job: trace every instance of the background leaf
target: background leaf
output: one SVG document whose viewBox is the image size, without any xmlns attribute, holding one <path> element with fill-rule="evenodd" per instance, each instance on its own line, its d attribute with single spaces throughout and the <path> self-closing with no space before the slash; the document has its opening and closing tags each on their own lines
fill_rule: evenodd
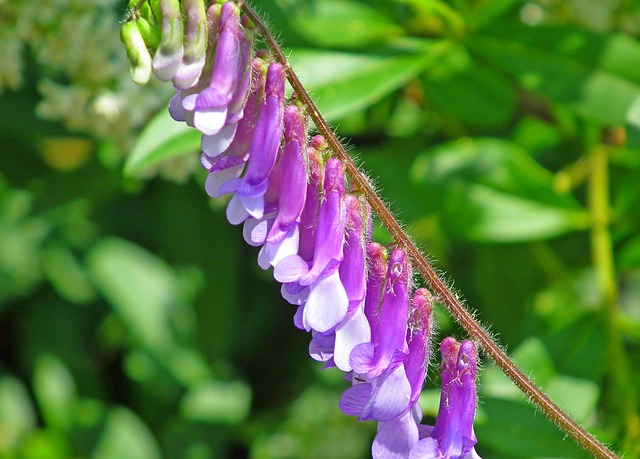
<svg viewBox="0 0 640 459">
<path fill-rule="evenodd" d="M 416 160 L 411 172 L 412 179 L 440 197 L 438 202 L 444 224 L 453 232 L 475 240 L 509 242 L 546 238 L 587 227 L 587 216 L 570 196 L 557 194 L 552 187 L 551 175 L 536 163 L 514 144 L 493 139 L 469 139 L 439 146 L 419 156 Z"/>
</svg>

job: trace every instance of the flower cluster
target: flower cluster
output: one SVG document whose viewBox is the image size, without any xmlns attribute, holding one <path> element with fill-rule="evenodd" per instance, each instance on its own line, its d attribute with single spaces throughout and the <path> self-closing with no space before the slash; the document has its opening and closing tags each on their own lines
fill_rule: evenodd
<svg viewBox="0 0 640 459">
<path fill-rule="evenodd" d="M 425 288 L 413 289 L 411 266 L 402 247 L 387 248 L 372 240 L 372 219 L 369 205 L 345 174 L 342 162 L 334 157 L 321 135 L 310 138 L 305 108 L 295 97 L 285 98 L 285 69 L 265 52 L 252 53 L 253 31 L 250 23 L 233 1 L 217 1 L 205 11 L 201 0 L 185 0 L 182 5 L 186 24 L 183 28 L 178 0 L 160 0 L 157 13 L 160 35 L 151 66 L 159 78 L 172 81 L 177 91 L 168 108 L 172 117 L 202 131 L 202 166 L 209 172 L 205 187 L 211 197 L 229 196 L 226 218 L 234 225 L 243 224 L 245 241 L 260 248 L 258 263 L 264 269 L 273 269 L 274 278 L 282 284 L 282 296 L 297 308 L 293 320 L 297 327 L 311 333 L 310 356 L 345 372 L 352 384 L 343 394 L 339 407 L 347 414 L 378 422 L 378 431 L 371 450 L 374 458 L 475 458 L 473 423 L 476 403 L 475 382 L 477 355 L 472 341 L 456 342 L 452 337 L 442 341 L 442 400 L 435 426 L 420 425 L 422 414 L 418 401 L 427 371 L 432 326 L 431 295 Z"/>
</svg>

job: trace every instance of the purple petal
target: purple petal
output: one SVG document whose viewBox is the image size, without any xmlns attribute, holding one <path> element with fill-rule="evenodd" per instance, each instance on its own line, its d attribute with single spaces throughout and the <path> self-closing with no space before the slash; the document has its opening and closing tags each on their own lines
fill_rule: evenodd
<svg viewBox="0 0 640 459">
<path fill-rule="evenodd" d="M 347 195 L 344 199 L 347 217 L 347 223 L 344 247 L 344 257 L 339 268 L 340 277 L 348 296 L 350 305 L 348 310 L 350 311 L 359 306 L 365 299 L 366 285 L 366 279 L 365 256 L 363 235 L 363 222 L 358 199 L 351 195 Z"/>
<path fill-rule="evenodd" d="M 388 267 L 387 260 L 388 254 L 386 248 L 375 242 L 367 244 L 366 252 L 369 265 L 366 289 L 365 307 L 364 310 L 371 327 L 371 342 L 376 345 L 378 344 L 378 339 L 379 317 L 386 274 Z"/>
<path fill-rule="evenodd" d="M 274 270 L 274 278 L 280 283 L 296 282 L 299 277 L 307 272 L 309 268 L 307 262 L 297 255 L 292 255 L 285 258 L 278 263 Z"/>
<path fill-rule="evenodd" d="M 172 118 L 176 121 L 181 122 L 186 122 L 186 112 L 182 105 L 182 97 L 180 92 L 177 92 L 171 99 L 168 106 L 169 113 Z"/>
<path fill-rule="evenodd" d="M 412 387 L 412 404 L 416 403 L 420 395 L 426 374 L 429 355 L 429 338 L 431 334 L 432 323 L 431 314 L 431 307 L 430 303 L 431 295 L 429 291 L 425 289 L 418 289 L 414 294 L 412 302 L 412 314 L 414 322 L 408 335 L 408 355 L 404 363 L 407 375 Z"/>
<path fill-rule="evenodd" d="M 443 457 L 440 451 L 436 440 L 430 437 L 428 437 L 419 441 L 411 450 L 409 455 L 409 459 L 439 458 Z"/>
<path fill-rule="evenodd" d="M 368 402 L 373 392 L 373 387 L 371 383 L 362 383 L 354 385 L 346 390 L 345 391 L 342 396 L 339 405 L 340 409 L 347 415 L 360 416 L 365 406 Z"/>
<path fill-rule="evenodd" d="M 312 334 L 312 339 L 309 348 L 309 355 L 315 360 L 325 362 L 331 359 L 334 353 L 335 334 L 325 335 L 314 331 Z"/>
<path fill-rule="evenodd" d="M 368 418 L 384 422 L 389 421 L 405 412 L 409 412 L 409 407 L 411 392 L 411 387 L 407 378 L 403 365 L 399 365 L 396 369 L 391 372 L 384 375 L 378 381 L 378 385 L 374 391 L 370 411 Z"/>
<path fill-rule="evenodd" d="M 269 174 L 274 167 L 282 134 L 283 103 L 284 95 L 284 71 L 281 65 L 277 63 L 273 63 L 268 66 L 265 85 L 266 101 L 260 113 L 252 139 L 247 168 L 241 184 L 236 192 L 243 194 L 252 195 L 258 194 L 258 189 L 266 189 L 266 185 Z"/>
<path fill-rule="evenodd" d="M 474 455 L 473 447 L 476 443 L 476 439 L 473 429 L 473 420 L 475 415 L 476 401 L 476 393 L 475 380 L 477 365 L 477 354 L 474 343 L 467 340 L 459 344 L 452 338 L 446 338 L 441 342 L 442 366 L 442 390 L 439 411 L 432 435 L 437 441 L 440 449 L 445 457 L 463 457 L 469 454 Z"/>
<path fill-rule="evenodd" d="M 300 285 L 310 285 L 321 275 L 328 274 L 327 269 L 335 269 L 343 258 L 343 252 L 345 220 L 343 200 L 344 192 L 344 173 L 341 161 L 331 157 L 327 162 L 325 176 L 325 198 L 320 207 L 317 224 L 315 238 L 316 242 L 312 267 L 308 273 L 299 279 Z"/>
<path fill-rule="evenodd" d="M 244 222 L 243 229 L 243 236 L 247 244 L 254 246 L 260 246 L 264 244 L 269 224 L 267 217 L 266 215 L 261 219 L 248 219 Z"/>
<path fill-rule="evenodd" d="M 281 241 L 274 243 L 268 242 L 265 246 L 267 258 L 272 266 L 276 266 L 285 258 L 297 254 L 299 246 L 299 232 L 297 227 L 293 227 L 290 231 Z"/>
<path fill-rule="evenodd" d="M 418 428 L 410 413 L 407 413 L 402 416 L 387 422 L 383 422 L 378 425 L 378 431 L 372 446 L 372 455 L 373 459 L 407 459 L 410 451 L 418 442 Z M 440 456 L 434 455 L 420 456 L 420 459 L 440 459 Z"/>
<path fill-rule="evenodd" d="M 281 294 L 285 300 L 291 304 L 299 306 L 304 304 L 308 297 L 309 291 L 309 287 L 301 287 L 296 283 L 283 284 L 281 288 Z M 291 287 L 296 285 L 296 288 Z M 305 328 L 301 326 L 300 328 Z"/>
<path fill-rule="evenodd" d="M 226 2 L 221 6 L 219 29 L 215 52 L 213 71 L 211 77 L 210 87 L 201 92 L 197 98 L 195 107 L 196 111 L 207 109 L 224 107 L 226 117 L 226 107 L 231 99 L 236 86 L 236 75 L 238 70 L 240 55 L 240 38 L 242 31 L 240 24 L 240 13 L 238 7 L 232 2 Z"/>
<path fill-rule="evenodd" d="M 243 164 L 237 166 L 210 173 L 208 175 L 205 184 L 205 190 L 207 191 L 208 195 L 214 198 L 218 198 L 222 196 L 219 192 L 220 187 L 225 183 L 241 174 L 244 166 Z"/>
</svg>

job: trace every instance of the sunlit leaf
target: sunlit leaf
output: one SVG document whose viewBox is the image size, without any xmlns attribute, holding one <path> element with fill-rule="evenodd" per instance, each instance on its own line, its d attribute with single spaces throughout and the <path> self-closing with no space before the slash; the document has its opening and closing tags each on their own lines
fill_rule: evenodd
<svg viewBox="0 0 640 459">
<path fill-rule="evenodd" d="M 172 339 L 169 316 L 175 304 L 178 286 L 176 277 L 169 267 L 161 260 L 138 246 L 126 241 L 117 239 L 104 239 L 89 253 L 88 266 L 96 285 L 138 340 L 153 349 L 164 349 L 171 345 Z"/>
<path fill-rule="evenodd" d="M 44 419 L 48 426 L 64 430 L 70 430 L 73 420 L 73 415 L 77 401 L 77 395 L 72 375 L 63 363 L 53 355 L 41 355 L 36 362 L 33 379 L 34 392 Z"/>
<path fill-rule="evenodd" d="M 516 145 L 505 141 L 489 138 L 453 142 L 436 147 L 418 157 L 411 172 L 412 181 L 421 184 L 438 196 L 438 204 L 443 224 L 452 231 L 474 240 L 500 242 L 510 242 L 545 239 L 568 232 L 586 228 L 588 221 L 586 213 L 571 196 L 556 193 L 552 186 L 551 174 L 534 161 Z"/>
<path fill-rule="evenodd" d="M 201 133 L 195 129 L 188 126 L 184 123 L 177 122 L 171 118 L 166 108 L 163 108 L 147 125 L 138 138 L 134 147 L 126 162 L 124 170 L 125 174 L 133 176 L 142 174 L 160 163 L 169 159 L 188 154 L 197 154 L 200 148 Z"/>
<path fill-rule="evenodd" d="M 8 376 L 0 377 L 0 431 L 2 434 L 2 440 L 0 443 L 0 454 L 6 453 L 13 450 L 18 444 L 31 430 L 35 429 L 37 423 L 36 414 L 34 410 L 27 390 L 19 380 L 13 377 Z"/>
<path fill-rule="evenodd" d="M 355 48 L 384 42 L 391 37 L 403 34 L 403 29 L 377 10 L 365 4 L 356 1 L 340 0 L 324 0 L 301 6 L 298 11 L 291 19 L 292 24 L 297 32 L 313 43 L 323 47 L 338 47 Z"/>
<path fill-rule="evenodd" d="M 468 45 L 484 58 L 515 77 L 525 89 L 536 92 L 553 100 L 567 105 L 583 117 L 610 125 L 624 124 L 632 103 L 640 97 L 640 71 L 637 63 L 640 58 L 640 44 L 631 38 L 620 35 L 599 35 L 583 30 L 547 27 L 527 27 L 520 24 L 512 23 L 506 26 L 488 29 L 483 35 L 474 36 Z"/>
<path fill-rule="evenodd" d="M 159 459 L 162 457 L 158 446 L 152 434 L 144 423 L 132 412 L 124 408 L 114 408 L 108 415 L 105 423 L 104 430 L 90 459 L 109 459 L 118 458 L 139 459 Z"/>
<path fill-rule="evenodd" d="M 238 381 L 234 382 L 210 381 L 195 387 L 185 395 L 181 402 L 181 413 L 186 419 L 197 422 L 236 424 L 245 420 L 249 413 L 251 401 L 251 389 L 244 383 Z"/>
<path fill-rule="evenodd" d="M 321 112 L 326 118 L 335 119 L 357 112 L 380 100 L 385 96 L 417 76 L 430 62 L 441 57 L 452 46 L 447 42 L 406 41 L 406 49 L 396 48 L 393 53 L 390 49 L 377 51 L 376 53 L 352 53 L 302 49 L 293 49 L 291 56 L 292 65 L 316 101 Z"/>
</svg>

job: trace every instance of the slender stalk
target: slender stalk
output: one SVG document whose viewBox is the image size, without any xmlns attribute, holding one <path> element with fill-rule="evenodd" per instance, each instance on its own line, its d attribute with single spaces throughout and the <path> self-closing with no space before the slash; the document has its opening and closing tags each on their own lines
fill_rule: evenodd
<svg viewBox="0 0 640 459">
<path fill-rule="evenodd" d="M 631 378 L 618 322 L 618 302 L 619 298 L 612 247 L 612 240 L 609 228 L 610 216 L 609 178 L 607 148 L 603 145 L 596 145 L 589 157 L 591 168 L 588 185 L 588 204 L 592 222 L 590 238 L 592 257 L 595 266 L 599 287 L 603 297 L 602 304 L 607 330 L 608 373 L 611 380 L 609 391 L 613 409 L 621 415 L 624 427 L 623 445 L 633 448 L 638 448 L 637 442 L 640 437 L 640 417 L 637 410 L 637 392 Z"/>
<path fill-rule="evenodd" d="M 412 261 L 414 266 L 422 276 L 439 299 L 467 332 L 484 350 L 495 363 L 534 404 L 553 422 L 575 440 L 578 444 L 598 458 L 615 459 L 619 457 L 602 444 L 561 409 L 519 369 L 462 304 L 459 298 L 447 286 L 388 209 L 366 177 L 358 168 L 347 153 L 340 142 L 319 112 L 313 101 L 296 75 L 278 44 L 261 19 L 247 3 L 241 0 L 237 0 L 243 10 L 259 30 L 277 61 L 285 68 L 288 80 L 300 100 L 307 106 L 307 110 L 317 129 L 325 138 L 337 158 L 341 160 L 355 187 L 363 193 L 373 210 L 399 246 L 403 247 Z"/>
</svg>

